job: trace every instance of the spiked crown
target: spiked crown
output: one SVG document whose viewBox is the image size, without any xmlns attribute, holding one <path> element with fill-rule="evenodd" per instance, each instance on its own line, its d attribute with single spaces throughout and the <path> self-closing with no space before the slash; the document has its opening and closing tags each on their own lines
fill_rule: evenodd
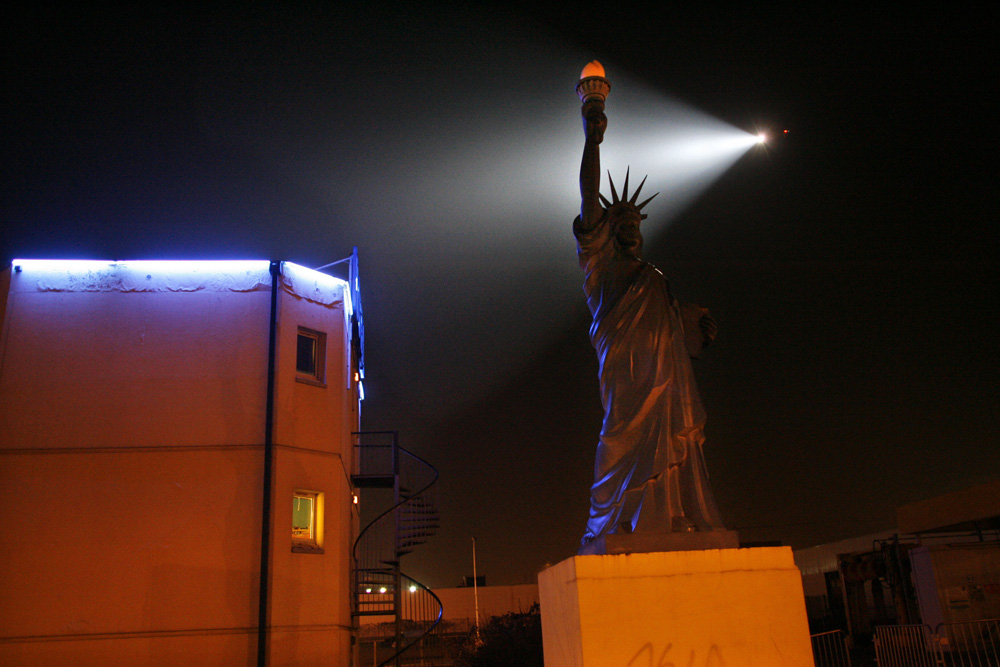
<svg viewBox="0 0 1000 667">
<path fill-rule="evenodd" d="M 630 209 L 636 212 L 642 221 L 649 216 L 640 212 L 652 199 L 656 197 L 659 193 L 654 194 L 639 204 L 636 204 L 639 194 L 645 182 L 646 178 L 645 176 L 630 199 L 628 194 L 629 182 L 629 169 L 627 169 L 624 185 L 621 198 L 619 198 L 609 170 L 608 175 L 612 196 L 612 200 L 610 203 L 600 192 L 598 195 L 605 207 L 610 213 L 613 209 L 616 212 L 626 209 Z"/>
</svg>

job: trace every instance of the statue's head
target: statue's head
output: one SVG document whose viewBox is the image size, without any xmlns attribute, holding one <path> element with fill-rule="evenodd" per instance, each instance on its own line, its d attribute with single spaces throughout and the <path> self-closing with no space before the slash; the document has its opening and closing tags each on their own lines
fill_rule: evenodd
<svg viewBox="0 0 1000 667">
<path fill-rule="evenodd" d="M 638 212 L 637 208 L 624 201 L 624 205 L 614 205 L 608 209 L 610 218 L 611 230 L 618 245 L 624 252 L 633 256 L 637 259 L 641 258 L 641 251 L 643 242 L 640 230 L 641 219 L 645 217 Z"/>
<path fill-rule="evenodd" d="M 627 169 L 622 196 L 620 200 L 609 171 L 609 181 L 611 188 L 613 201 L 609 202 L 603 195 L 599 195 L 609 215 L 612 233 L 618 246 L 626 253 L 631 255 L 637 259 L 641 257 L 642 239 L 640 228 L 640 222 L 648 217 L 641 213 L 642 208 L 657 195 L 655 194 L 641 203 L 636 204 L 640 192 L 645 182 L 645 177 L 629 200 L 628 192 L 629 173 Z"/>
</svg>

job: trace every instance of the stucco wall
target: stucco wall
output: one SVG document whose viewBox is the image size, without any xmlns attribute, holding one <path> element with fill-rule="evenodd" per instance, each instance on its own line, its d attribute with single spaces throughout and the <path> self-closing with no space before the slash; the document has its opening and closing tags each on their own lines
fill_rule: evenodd
<svg viewBox="0 0 1000 667">
<path fill-rule="evenodd" d="M 4 469 L 3 500 L 0 504 L 0 548 L 5 576 L 0 578 L 0 623 L 4 637 L 36 638 L 18 652 L 49 652 L 38 639 L 77 643 L 76 664 L 85 664 L 99 643 L 119 639 L 130 643 L 148 633 L 147 641 L 164 638 L 164 634 L 255 633 L 260 535 L 261 452 L 247 448 L 195 450 L 143 450 L 9 455 L 2 457 Z M 4 664 L 55 664 L 33 659 L 26 662 L 0 660 Z M 0 643 L 0 658 L 14 647 Z"/>
<path fill-rule="evenodd" d="M 7 334 L 0 364 L 0 448 L 126 447 L 259 444 L 263 442 L 269 308 L 269 293 L 265 291 L 97 291 L 45 283 L 29 268 L 13 274 L 5 327 Z"/>
<path fill-rule="evenodd" d="M 0 343 L 0 526 L 0 662 L 14 665 L 59 664 L 90 665 L 185 664 L 194 656 L 203 664 L 244 665 L 256 662 L 270 300 L 268 262 L 257 262 L 230 273 L 199 265 L 193 275 L 154 264 L 81 263 L 70 269 L 29 266 L 11 275 Z M 350 432 L 357 428 L 356 388 L 349 374 L 349 305 L 341 282 L 295 267 L 279 293 L 269 592 L 270 664 L 347 664 L 350 655 L 349 558 L 353 509 L 349 472 L 353 454 Z M 291 552 L 291 501 L 296 488 L 325 493 L 325 548 L 321 554 Z M 327 332 L 327 384 L 323 388 L 295 381 L 296 336 L 299 325 Z"/>
</svg>

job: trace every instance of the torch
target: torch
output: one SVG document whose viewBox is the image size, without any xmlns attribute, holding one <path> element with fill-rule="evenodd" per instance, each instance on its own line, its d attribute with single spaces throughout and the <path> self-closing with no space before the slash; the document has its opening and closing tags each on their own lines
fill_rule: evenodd
<svg viewBox="0 0 1000 667">
<path fill-rule="evenodd" d="M 584 119 L 584 127 L 587 137 L 584 155 L 586 163 L 589 155 L 599 166 L 599 160 L 596 156 L 597 147 L 603 140 L 603 135 L 608 121 L 604 115 L 605 101 L 610 91 L 610 82 L 605 76 L 605 71 L 600 62 L 594 60 L 587 64 L 581 72 L 581 77 L 576 87 L 577 94 L 582 104 L 581 113 Z M 599 185 L 599 169 L 595 174 L 595 183 Z"/>
<path fill-rule="evenodd" d="M 603 126 L 607 124 L 604 115 L 605 101 L 610 91 L 610 82 L 605 76 L 605 71 L 600 62 L 594 60 L 586 65 L 581 73 L 581 77 L 576 87 L 577 94 L 582 104 L 581 113 L 586 120 L 585 125 L 588 136 L 588 143 L 593 140 L 596 144 L 600 144 L 603 139 Z"/>
<path fill-rule="evenodd" d="M 598 102 L 602 108 L 610 90 L 610 82 L 605 76 L 605 71 L 600 62 L 594 60 L 586 65 L 581 73 L 581 77 L 576 87 L 576 92 L 583 104 L 594 101 Z"/>
</svg>

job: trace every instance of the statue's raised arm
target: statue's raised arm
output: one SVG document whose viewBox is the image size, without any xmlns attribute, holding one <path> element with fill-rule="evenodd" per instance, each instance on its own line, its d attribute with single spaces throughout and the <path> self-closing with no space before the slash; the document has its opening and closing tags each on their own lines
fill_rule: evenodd
<svg viewBox="0 0 1000 667">
<path fill-rule="evenodd" d="M 600 147 L 607 125 L 607 119 L 604 113 L 604 103 L 611 86 L 604 76 L 604 69 L 597 61 L 593 61 L 584 68 L 577 90 L 582 103 L 581 111 L 585 135 L 585 143 L 580 174 L 581 206 L 581 227 L 586 230 L 592 229 L 601 219 L 603 212 L 599 198 L 600 180 Z"/>
<path fill-rule="evenodd" d="M 592 100 L 584 103 L 582 109 L 583 123 L 586 137 L 580 173 L 581 209 L 581 226 L 585 229 L 592 229 L 601 218 L 603 211 L 599 200 L 600 178 L 600 146 L 607 124 L 607 119 L 604 113 L 604 102 L 599 100 Z"/>
</svg>

